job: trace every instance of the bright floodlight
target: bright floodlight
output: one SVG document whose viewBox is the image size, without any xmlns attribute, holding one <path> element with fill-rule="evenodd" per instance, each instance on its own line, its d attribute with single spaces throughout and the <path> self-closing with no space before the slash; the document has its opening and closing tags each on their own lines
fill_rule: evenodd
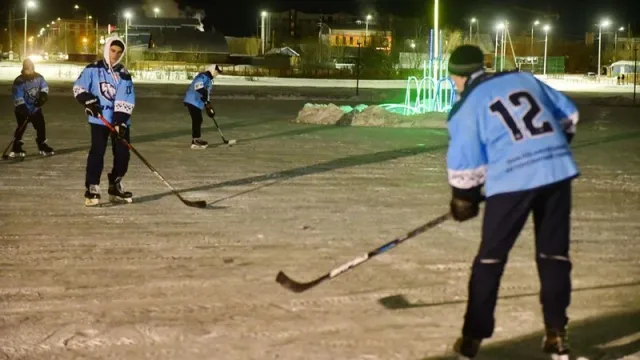
<svg viewBox="0 0 640 360">
<path fill-rule="evenodd" d="M 124 17 L 127 19 L 131 19 L 132 15 L 133 14 L 129 11 L 127 11 L 124 13 Z"/>
<path fill-rule="evenodd" d="M 545 25 L 543 28 L 545 32 L 548 32 L 551 28 L 549 25 Z"/>
<path fill-rule="evenodd" d="M 74 9 L 79 9 L 79 7 L 76 3 L 76 5 L 74 5 Z"/>
<path fill-rule="evenodd" d="M 36 5 L 35 1 L 28 1 L 26 4 L 27 7 L 35 7 Z"/>
<path fill-rule="evenodd" d="M 499 29 L 504 29 L 505 27 L 505 23 L 503 22 L 501 22 L 497 24 L 496 28 Z"/>
<path fill-rule="evenodd" d="M 478 20 L 476 18 L 471 18 L 471 23 L 474 23 Z"/>
<path fill-rule="evenodd" d="M 372 19 L 372 15 L 368 14 L 366 17 L 367 20 L 371 20 Z"/>
<path fill-rule="evenodd" d="M 261 14 L 262 17 L 266 17 L 267 15 L 267 11 L 262 11 Z"/>
<path fill-rule="evenodd" d="M 155 14 L 156 12 L 156 14 L 160 12 L 160 9 L 157 7 L 156 6 L 153 10 Z"/>
<path fill-rule="evenodd" d="M 617 30 L 619 31 L 623 31 L 626 29 L 623 27 L 621 27 Z"/>
<path fill-rule="evenodd" d="M 536 26 L 540 24 L 541 23 L 537 20 L 535 20 L 533 24 Z"/>
<path fill-rule="evenodd" d="M 55 21 L 53 21 L 52 20 L 51 25 L 54 25 L 55 23 Z"/>
<path fill-rule="evenodd" d="M 58 17 L 57 20 L 60 21 L 61 19 L 62 18 Z"/>
<path fill-rule="evenodd" d="M 416 48 L 416 44 L 415 43 L 411 43 L 410 47 L 411 46 L 414 50 Z"/>
<path fill-rule="evenodd" d="M 89 14 L 88 19 L 92 19 L 92 16 L 90 15 Z"/>
<path fill-rule="evenodd" d="M 608 20 L 603 20 L 600 24 L 601 27 L 608 27 L 610 25 L 610 21 Z"/>
</svg>

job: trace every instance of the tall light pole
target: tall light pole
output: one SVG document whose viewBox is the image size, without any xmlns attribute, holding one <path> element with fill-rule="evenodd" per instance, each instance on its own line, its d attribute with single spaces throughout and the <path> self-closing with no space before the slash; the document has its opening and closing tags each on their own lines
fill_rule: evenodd
<svg viewBox="0 0 640 360">
<path fill-rule="evenodd" d="M 597 77 L 598 81 L 600 81 L 601 73 L 601 60 L 602 40 L 602 28 L 605 27 L 605 28 L 609 26 L 610 24 L 609 20 L 605 19 L 598 24 L 599 30 L 599 37 L 598 42 L 599 40 L 598 53 L 598 62 Z"/>
<path fill-rule="evenodd" d="M 154 7 L 153 10 L 155 19 L 156 18 L 158 17 L 158 12 L 159 14 L 160 10 L 158 7 Z"/>
<path fill-rule="evenodd" d="M 434 0 L 434 29 L 433 50 L 434 58 L 438 58 L 439 52 L 439 0 Z M 435 65 L 437 68 L 437 62 L 434 62 Z M 436 67 L 435 72 L 433 72 L 437 74 L 437 69 Z"/>
<path fill-rule="evenodd" d="M 545 25 L 543 29 L 544 29 L 545 33 L 545 41 L 544 56 L 543 75 L 546 75 L 547 71 L 547 58 L 548 38 L 548 33 L 551 28 L 549 25 Z"/>
<path fill-rule="evenodd" d="M 27 55 L 27 24 L 28 8 L 31 7 L 35 7 L 36 3 L 33 1 L 25 1 L 25 7 L 24 28 L 24 39 L 23 50 L 23 54 L 22 58 L 25 59 Z"/>
<path fill-rule="evenodd" d="M 261 45 L 262 55 L 266 54 L 265 53 L 265 45 L 266 41 L 265 34 L 265 21 L 268 14 L 267 11 L 262 11 L 261 14 Z"/>
<path fill-rule="evenodd" d="M 124 12 L 125 22 L 125 43 L 126 47 L 125 52 L 125 66 L 129 67 L 128 66 L 128 57 L 129 52 L 128 39 L 128 27 L 133 14 L 129 11 Z"/>
<path fill-rule="evenodd" d="M 534 30 L 535 26 L 537 26 L 541 23 L 537 20 L 535 20 L 532 25 L 531 32 L 531 56 L 535 55 L 534 54 Z"/>
<path fill-rule="evenodd" d="M 499 36 L 501 29 L 504 29 L 504 23 L 498 23 L 496 27 L 496 34 L 495 45 L 494 64 L 494 68 L 496 72 L 498 69 L 497 67 L 498 57 Z"/>
<path fill-rule="evenodd" d="M 614 51 L 616 54 L 617 56 L 617 46 L 618 32 L 621 32 L 625 30 L 625 28 L 624 27 L 620 27 L 615 33 L 614 42 Z"/>
<path fill-rule="evenodd" d="M 364 45 L 367 46 L 368 34 L 369 25 L 369 21 L 372 19 L 372 15 L 368 14 L 366 17 L 365 26 L 365 38 Z"/>
<path fill-rule="evenodd" d="M 476 18 L 472 18 L 470 19 L 469 30 L 469 40 L 470 44 L 472 41 L 473 35 L 472 37 L 473 31 L 472 33 L 472 28 L 473 24 L 478 20 Z"/>
</svg>

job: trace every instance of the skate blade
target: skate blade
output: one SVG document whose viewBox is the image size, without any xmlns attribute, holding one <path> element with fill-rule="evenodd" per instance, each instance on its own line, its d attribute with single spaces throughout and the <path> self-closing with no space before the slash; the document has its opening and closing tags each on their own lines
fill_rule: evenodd
<svg viewBox="0 0 640 360">
<path fill-rule="evenodd" d="M 192 144 L 191 147 L 191 149 L 205 149 L 209 146 L 207 145 L 196 145 Z"/>
<path fill-rule="evenodd" d="M 26 153 L 18 153 L 10 152 L 8 156 L 10 158 L 22 158 L 26 157 Z"/>
<path fill-rule="evenodd" d="M 100 203 L 100 199 L 89 199 L 85 198 L 85 206 L 90 207 L 95 207 L 99 205 Z"/>
<path fill-rule="evenodd" d="M 51 156 L 55 154 L 55 152 L 50 152 L 40 151 L 40 155 L 47 157 L 45 156 Z"/>
<path fill-rule="evenodd" d="M 551 354 L 551 359 L 554 360 L 570 360 L 570 356 L 567 354 L 560 355 L 558 354 Z"/>
<path fill-rule="evenodd" d="M 110 202 L 120 204 L 128 204 L 132 203 L 133 199 L 131 198 L 124 198 L 111 195 L 110 196 L 109 198 Z"/>
</svg>

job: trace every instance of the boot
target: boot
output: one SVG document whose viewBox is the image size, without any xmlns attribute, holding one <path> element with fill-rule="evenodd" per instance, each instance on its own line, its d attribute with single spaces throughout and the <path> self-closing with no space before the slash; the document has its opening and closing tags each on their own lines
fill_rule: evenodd
<svg viewBox="0 0 640 360">
<path fill-rule="evenodd" d="M 474 359 L 478 352 L 480 348 L 481 340 L 475 339 L 468 337 L 464 336 L 457 339 L 454 345 L 454 351 L 458 356 L 458 360 L 469 360 Z"/>
<path fill-rule="evenodd" d="M 568 335 L 566 329 L 561 330 L 548 328 L 544 337 L 542 347 L 544 353 L 550 354 L 553 360 L 569 360 L 570 349 L 568 341 Z"/>
<path fill-rule="evenodd" d="M 199 138 L 194 138 L 192 141 L 191 145 L 191 149 L 206 149 L 208 146 L 208 142 L 203 140 Z"/>
<path fill-rule="evenodd" d="M 39 153 L 44 156 L 48 156 L 53 155 L 55 154 L 54 149 L 50 147 L 47 143 L 47 140 L 42 141 L 44 142 L 38 144 Z"/>
<path fill-rule="evenodd" d="M 11 158 L 15 158 L 24 157 L 26 156 L 26 152 L 23 150 L 22 145 L 24 144 L 23 141 L 19 140 L 15 140 L 12 147 L 12 151 L 7 155 Z"/>
<path fill-rule="evenodd" d="M 108 175 L 109 183 L 108 193 L 110 197 L 110 201 L 118 203 L 119 202 L 132 203 L 132 193 L 124 190 L 124 188 L 121 183 L 122 177 L 116 177 L 109 173 Z"/>
<path fill-rule="evenodd" d="M 85 206 L 90 207 L 99 205 L 101 197 L 100 193 L 100 189 L 99 185 L 90 185 L 86 190 L 84 197 L 85 197 Z"/>
</svg>

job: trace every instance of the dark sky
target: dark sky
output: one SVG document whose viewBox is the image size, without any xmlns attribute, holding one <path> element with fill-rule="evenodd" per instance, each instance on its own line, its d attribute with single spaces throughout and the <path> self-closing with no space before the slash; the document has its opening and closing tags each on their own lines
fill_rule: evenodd
<svg viewBox="0 0 640 360">
<path fill-rule="evenodd" d="M 531 28 L 529 24 L 533 19 L 543 17 L 538 11 L 545 11 L 559 14 L 559 19 L 552 24 L 555 33 L 561 34 L 565 37 L 578 40 L 583 38 L 586 31 L 597 29 L 594 24 L 603 16 L 607 16 L 618 26 L 626 26 L 629 22 L 636 33 L 640 35 L 640 0 L 444 0 L 440 0 L 441 12 L 441 24 L 445 25 L 467 28 L 466 22 L 472 15 L 480 18 L 481 32 L 487 32 L 487 26 L 491 25 L 501 17 L 510 19 L 514 33 L 526 31 Z M 259 10 L 264 9 L 275 11 L 296 8 L 303 11 L 316 12 L 336 12 L 341 10 L 358 14 L 365 14 L 370 11 L 391 12 L 401 16 L 429 16 L 428 26 L 432 25 L 432 16 L 433 0 L 249 0 L 177 0 L 180 9 L 184 9 L 188 6 L 203 9 L 207 15 L 205 21 L 206 26 L 212 24 L 220 31 L 229 36 L 246 36 L 256 32 Z M 38 9 L 30 11 L 29 19 L 33 26 L 40 27 L 59 16 L 64 17 L 73 15 L 73 2 L 86 7 L 93 16 L 97 14 L 101 24 L 115 21 L 115 13 L 128 8 L 139 9 L 145 3 L 169 7 L 172 0 L 112 0 L 108 1 L 74 0 L 35 0 L 39 4 Z M 6 25 L 8 3 L 18 3 L 25 0 L 0 0 L 1 22 Z"/>
</svg>

